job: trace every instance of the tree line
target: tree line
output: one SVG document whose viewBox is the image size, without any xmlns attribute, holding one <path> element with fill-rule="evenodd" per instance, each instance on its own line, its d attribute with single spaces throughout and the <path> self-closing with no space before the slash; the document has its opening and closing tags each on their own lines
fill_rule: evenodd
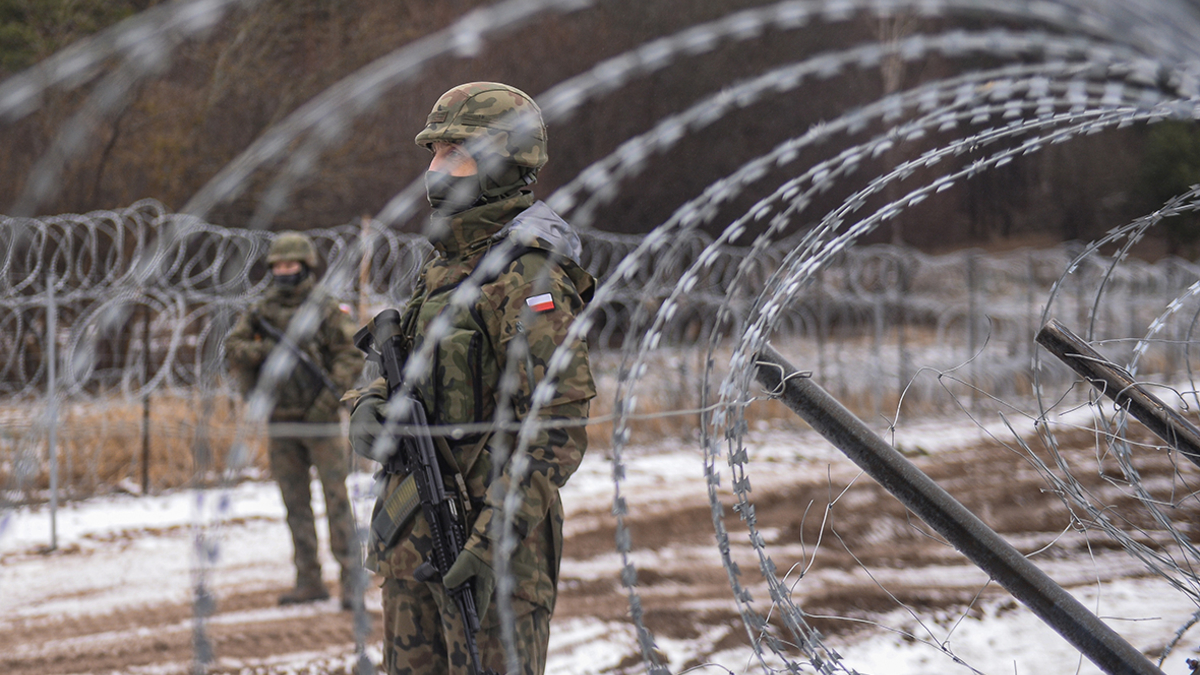
<svg viewBox="0 0 1200 675">
<path fill-rule="evenodd" d="M 480 0 L 264 0 L 234 10 L 204 35 L 178 46 L 162 74 L 138 83 L 118 115 L 84 121 L 87 143 L 68 158 L 56 190 L 31 216 L 122 207 L 149 196 L 176 210 L 262 133 L 333 84 L 388 52 L 435 33 L 486 2 Z M 334 226 L 377 212 L 401 189 L 421 177 L 429 158 L 411 142 L 435 99 L 450 86 L 472 80 L 502 80 L 535 95 L 610 58 L 666 35 L 760 4 L 761 0 L 611 0 L 573 11 L 547 13 L 481 44 L 478 50 L 439 58 L 354 120 L 343 141 L 326 152 L 269 226 L 276 230 Z M 969 246 L 1005 247 L 1091 239 L 1150 210 L 1200 180 L 1200 136 L 1192 124 L 1162 123 L 1084 136 L 987 171 L 909 210 L 867 239 L 908 244 L 932 251 Z M 767 30 L 751 39 L 725 41 L 694 55 L 682 56 L 646 75 L 608 84 L 610 91 L 550 125 L 550 163 L 540 177 L 537 193 L 544 197 L 631 138 L 719 89 L 811 55 L 866 43 L 996 25 L 901 15 L 889 20 L 872 16 Z M 648 232 L 713 183 L 805 129 L 888 94 L 989 64 L 987 58 L 961 59 L 931 56 L 918 61 L 884 60 L 880 67 L 843 73 L 742 107 L 683 139 L 666 152 L 648 155 L 640 177 L 610 186 L 611 198 L 596 211 L 595 227 L 616 232 Z M 0 0 L 0 79 L 7 78 L 95 32 L 161 4 L 163 0 Z M 36 114 L 0 125 L 0 213 L 17 205 L 34 168 L 97 85 L 93 82 L 70 91 L 48 91 Z M 879 174 L 937 144 L 934 138 L 899 146 L 865 163 L 854 176 L 819 197 L 796 228 L 809 224 Z M 1177 219 L 1156 230 L 1139 251 L 1148 257 L 1194 254 L 1200 231 L 1195 222 Z M 249 222 L 273 175 L 260 170 L 240 196 L 205 216 L 210 221 L 235 228 Z M 708 229 L 718 231 L 792 175 L 767 175 L 711 214 Z M 837 154 L 845 146 L 809 149 L 787 172 Z M 861 142 L 884 128 L 865 129 L 838 143 Z M 868 206 L 893 197 L 902 184 Z M 418 228 L 419 217 L 401 227 Z"/>
</svg>

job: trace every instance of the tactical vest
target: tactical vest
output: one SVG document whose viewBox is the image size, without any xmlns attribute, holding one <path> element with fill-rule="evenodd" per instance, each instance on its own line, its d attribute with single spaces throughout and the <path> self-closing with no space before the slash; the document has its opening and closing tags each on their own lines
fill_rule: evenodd
<svg viewBox="0 0 1200 675">
<path fill-rule="evenodd" d="M 275 392 L 276 400 L 271 416 L 272 421 L 296 421 L 325 422 L 338 420 L 338 396 L 327 389 L 320 381 L 304 368 L 297 365 L 288 372 L 285 379 L 278 383 Z M 280 332 L 286 332 L 292 319 L 301 306 L 299 300 L 287 304 L 280 302 L 278 294 L 273 288 L 266 297 L 255 302 L 251 307 Z M 323 368 L 332 355 L 329 350 L 329 345 L 322 339 L 324 328 L 319 329 L 301 345 L 312 361 Z M 339 310 L 336 302 L 326 298 L 320 304 L 321 326 L 324 327 L 338 319 Z"/>
<path fill-rule="evenodd" d="M 492 340 L 476 306 L 452 307 L 450 301 L 454 291 L 469 275 L 463 274 L 452 281 L 415 297 L 406 309 L 403 320 L 406 342 L 412 346 L 410 355 L 423 350 L 425 335 L 416 333 L 419 326 L 428 326 L 436 317 L 445 315 L 450 321 L 450 331 L 439 339 L 437 348 L 432 351 L 432 363 L 413 384 L 425 405 L 430 424 L 439 426 L 481 424 L 491 420 L 495 409 L 495 394 L 499 378 L 499 368 Z"/>
</svg>

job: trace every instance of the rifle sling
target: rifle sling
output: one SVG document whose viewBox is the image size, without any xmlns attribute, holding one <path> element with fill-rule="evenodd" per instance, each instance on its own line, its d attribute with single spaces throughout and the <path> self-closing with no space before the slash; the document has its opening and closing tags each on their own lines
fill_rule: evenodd
<svg viewBox="0 0 1200 675">
<path fill-rule="evenodd" d="M 406 475 L 397 487 L 379 498 L 371 524 L 371 537 L 382 545 L 379 550 L 385 550 L 394 546 L 399 533 L 403 531 L 420 508 L 420 500 L 413 475 Z M 450 469 L 453 481 L 452 487 L 462 508 L 464 530 L 472 524 L 475 506 L 467 489 L 464 476 L 445 437 L 436 435 L 432 440 L 446 468 Z M 465 454 L 469 459 L 468 470 L 473 467 L 486 443 L 488 436 L 484 435 Z"/>
<path fill-rule="evenodd" d="M 451 471 L 457 492 L 463 507 L 465 525 L 470 525 L 475 508 L 470 494 L 467 489 L 465 482 L 465 476 L 474 466 L 486 445 L 491 434 L 482 434 L 479 439 L 473 445 L 464 447 L 463 457 L 465 461 L 465 467 L 461 469 L 449 444 L 444 436 L 438 436 L 434 438 L 434 442 L 447 468 Z"/>
<path fill-rule="evenodd" d="M 371 524 L 372 535 L 382 543 L 382 551 L 394 545 L 396 536 L 408 523 L 419 508 L 420 502 L 413 477 L 409 475 L 404 478 L 400 484 L 377 503 L 376 513 Z M 485 433 L 472 445 L 466 448 L 464 454 L 465 466 L 461 468 L 447 439 L 443 436 L 434 436 L 432 440 L 453 479 L 453 488 L 462 507 L 464 526 L 470 528 L 475 508 L 464 477 L 474 466 L 484 449 L 491 435 Z M 500 274 L 484 275 L 478 267 L 463 279 L 449 287 L 422 294 L 419 303 L 409 305 L 402 320 L 406 337 L 411 341 L 413 337 L 407 333 L 415 328 L 415 318 L 420 306 L 428 296 L 455 288 L 468 278 L 472 278 L 482 286 L 495 280 Z M 518 246 L 507 252 L 507 259 L 500 269 L 506 269 L 519 258 L 534 249 L 522 246 Z M 484 335 L 491 341 L 485 330 Z"/>
</svg>

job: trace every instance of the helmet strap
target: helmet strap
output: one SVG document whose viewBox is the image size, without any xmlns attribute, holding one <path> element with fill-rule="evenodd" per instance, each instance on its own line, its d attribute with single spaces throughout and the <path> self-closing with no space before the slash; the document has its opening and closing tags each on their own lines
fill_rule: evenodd
<svg viewBox="0 0 1200 675">
<path fill-rule="evenodd" d="M 523 188 L 534 183 L 536 179 L 537 169 L 521 166 L 496 158 L 492 158 L 480 163 L 479 178 L 481 199 L 481 203 L 489 203 L 508 198 L 516 194 Z"/>
</svg>

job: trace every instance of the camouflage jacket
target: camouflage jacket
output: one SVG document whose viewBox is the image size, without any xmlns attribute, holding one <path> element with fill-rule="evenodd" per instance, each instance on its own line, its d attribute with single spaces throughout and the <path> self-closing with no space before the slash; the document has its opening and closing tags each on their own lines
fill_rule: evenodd
<svg viewBox="0 0 1200 675">
<path fill-rule="evenodd" d="M 285 334 L 293 317 L 313 291 L 314 281 L 310 276 L 292 289 L 274 285 L 242 315 L 226 338 L 225 344 L 227 365 L 244 393 L 249 393 L 257 384 L 261 367 L 277 343 L 255 324 L 261 319 Z M 333 298 L 323 297 L 317 305 L 319 320 L 316 331 L 299 345 L 342 390 L 350 389 L 361 372 L 364 356 L 353 345 L 354 323 Z M 332 392 L 298 363 L 275 389 L 275 403 L 271 416 L 271 421 L 333 422 L 338 420 L 338 401 L 342 392 Z"/>
<path fill-rule="evenodd" d="M 516 578 L 515 598 L 553 609 L 562 543 L 563 510 L 558 491 L 580 464 L 587 444 L 586 421 L 590 400 L 595 394 L 586 342 L 580 339 L 569 345 L 567 366 L 558 373 L 552 395 L 537 411 L 539 420 L 558 424 L 552 428 L 540 427 L 528 447 L 529 464 L 523 475 L 514 475 L 511 461 L 497 467 L 493 459 L 505 457 L 516 444 L 513 432 L 488 429 L 496 419 L 523 420 L 531 409 L 532 390 L 545 378 L 547 364 L 594 290 L 595 280 L 577 264 L 581 250 L 577 234 L 544 204 L 526 194 L 459 213 L 449 223 L 450 234 L 435 243 L 436 254 L 424 267 L 402 319 L 410 355 L 421 351 L 429 324 L 441 314 L 449 317 L 451 329 L 431 352 L 432 363 L 415 382 L 443 456 L 450 453 L 465 479 L 471 531 L 467 546 L 489 562 L 497 545 L 492 521 L 510 484 L 516 483 L 520 500 L 513 527 L 520 542 L 509 563 Z M 369 559 L 386 576 L 407 579 L 431 552 L 428 526 L 419 514 L 389 551 L 373 550 Z M 449 298 L 494 247 L 506 238 L 520 246 L 489 279 L 484 278 L 480 293 L 469 307 L 453 308 Z M 507 374 L 517 376 L 515 394 L 502 402 L 500 381 Z M 386 384 L 380 379 L 363 394 L 386 396 Z M 395 474 L 388 479 L 384 495 L 398 486 L 403 477 Z M 466 425 L 461 433 L 453 433 L 456 425 Z"/>
</svg>

